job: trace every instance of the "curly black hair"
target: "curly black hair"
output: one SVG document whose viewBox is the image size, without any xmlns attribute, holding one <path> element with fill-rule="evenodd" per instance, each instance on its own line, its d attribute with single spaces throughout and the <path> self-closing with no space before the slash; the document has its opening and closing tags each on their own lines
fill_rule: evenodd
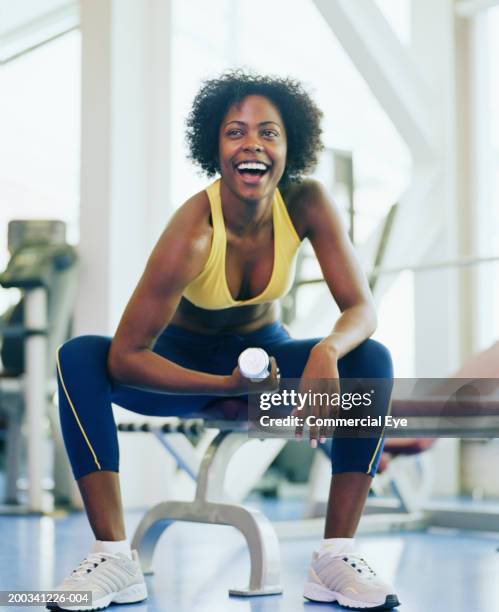
<svg viewBox="0 0 499 612">
<path fill-rule="evenodd" d="M 287 135 L 287 154 L 285 171 L 280 181 L 281 185 L 291 181 L 299 182 L 316 165 L 319 153 L 323 148 L 320 123 L 323 114 L 299 81 L 289 78 L 256 75 L 239 70 L 232 70 L 222 74 L 219 78 L 205 80 L 196 96 L 186 122 L 187 127 L 186 136 L 190 159 L 199 166 L 210 177 L 220 172 L 218 154 L 220 125 L 230 107 L 240 102 L 249 95 L 260 95 L 269 99 L 279 110 L 283 119 Z"/>
</svg>

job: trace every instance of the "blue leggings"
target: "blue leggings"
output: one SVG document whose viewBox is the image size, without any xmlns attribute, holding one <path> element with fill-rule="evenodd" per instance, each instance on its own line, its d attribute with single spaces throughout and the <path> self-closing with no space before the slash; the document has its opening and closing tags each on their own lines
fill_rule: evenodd
<svg viewBox="0 0 499 612">
<path fill-rule="evenodd" d="M 57 353 L 60 419 L 65 444 L 75 478 L 100 470 L 119 471 L 119 451 L 117 433 L 111 405 L 113 403 L 134 412 L 150 416 L 184 416 L 199 413 L 206 404 L 215 398 L 210 396 L 175 395 L 137 389 L 113 382 L 107 371 L 107 358 L 112 338 L 103 336 L 87 335 L 71 339 L 61 346 Z M 259 346 L 275 357 L 283 378 L 300 378 L 312 348 L 320 339 L 292 339 L 280 323 L 276 322 L 265 326 L 257 331 L 241 335 L 226 334 L 210 335 L 193 332 L 170 324 L 158 338 L 153 348 L 154 352 L 184 367 L 214 374 L 229 375 L 236 365 L 238 356 L 248 346 Z M 350 472 L 362 472 L 374 476 L 383 447 L 383 437 L 367 438 L 338 438 L 333 440 L 331 455 L 333 473 Z M 339 378 L 374 378 L 393 379 L 392 364 L 388 350 L 378 342 L 368 339 L 338 361 Z M 388 395 L 380 413 L 387 413 L 389 408 Z"/>
</svg>

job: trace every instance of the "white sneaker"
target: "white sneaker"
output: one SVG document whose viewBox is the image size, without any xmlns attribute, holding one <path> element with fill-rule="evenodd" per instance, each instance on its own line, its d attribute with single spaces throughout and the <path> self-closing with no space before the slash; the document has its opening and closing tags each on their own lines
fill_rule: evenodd
<svg viewBox="0 0 499 612">
<path fill-rule="evenodd" d="M 325 602 L 336 602 L 346 608 L 361 610 L 384 610 L 394 608 L 400 604 L 393 588 L 381 580 L 361 556 L 355 553 L 346 553 L 334 555 L 327 553 L 318 554 L 314 552 L 308 574 L 308 579 L 304 589 L 304 597 L 312 601 Z"/>
<path fill-rule="evenodd" d="M 69 602 L 46 605 L 50 609 L 56 609 L 82 611 L 99 610 L 107 607 L 112 603 L 134 603 L 144 600 L 147 596 L 147 590 L 140 564 L 137 551 L 133 550 L 131 560 L 127 555 L 120 553 L 113 554 L 102 552 L 91 552 L 80 564 L 54 591 L 92 591 L 92 603 L 84 602 L 79 603 Z"/>
</svg>

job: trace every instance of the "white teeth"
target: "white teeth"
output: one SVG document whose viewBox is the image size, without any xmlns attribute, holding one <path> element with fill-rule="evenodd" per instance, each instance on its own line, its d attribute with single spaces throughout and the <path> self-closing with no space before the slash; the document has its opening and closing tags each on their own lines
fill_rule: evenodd
<svg viewBox="0 0 499 612">
<path fill-rule="evenodd" d="M 266 171 L 267 169 L 266 165 L 264 163 L 258 162 L 243 162 L 237 165 L 237 170 L 255 170 Z"/>
</svg>

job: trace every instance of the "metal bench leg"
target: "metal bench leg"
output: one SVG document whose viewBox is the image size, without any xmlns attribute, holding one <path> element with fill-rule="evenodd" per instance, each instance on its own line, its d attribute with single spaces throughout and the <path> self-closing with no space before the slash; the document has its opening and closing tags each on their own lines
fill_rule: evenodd
<svg viewBox="0 0 499 612">
<path fill-rule="evenodd" d="M 139 524 L 132 541 L 132 548 L 138 549 L 144 573 L 152 573 L 152 560 L 155 547 L 162 533 L 175 521 L 182 521 L 233 526 L 244 535 L 249 549 L 251 565 L 249 583 L 245 588 L 228 590 L 231 595 L 249 596 L 278 594 L 282 592 L 280 581 L 280 563 L 279 542 L 271 522 L 259 511 L 218 500 L 224 497 L 223 484 L 229 457 L 248 439 L 246 434 L 239 434 L 220 432 L 208 448 L 200 468 L 195 500 L 191 502 L 179 501 L 168 501 L 160 503 L 147 512 Z M 214 497 L 214 501 L 207 500 Z"/>
<path fill-rule="evenodd" d="M 18 415 L 11 414 L 8 423 L 6 449 L 6 476 L 5 499 L 5 504 L 19 504 L 18 496 L 17 481 L 19 476 L 20 456 L 20 449 L 22 442 L 21 430 L 22 424 L 21 418 L 22 412 L 21 410 Z"/>
<path fill-rule="evenodd" d="M 278 538 L 270 521 L 261 512 L 237 506 L 227 506 L 223 510 L 223 514 L 226 514 L 225 523 L 233 526 L 239 530 L 245 537 L 250 555 L 250 577 L 248 586 L 242 588 L 229 590 L 229 595 L 248 596 L 278 594 L 282 593 L 282 587 L 280 583 L 280 555 Z"/>
</svg>

